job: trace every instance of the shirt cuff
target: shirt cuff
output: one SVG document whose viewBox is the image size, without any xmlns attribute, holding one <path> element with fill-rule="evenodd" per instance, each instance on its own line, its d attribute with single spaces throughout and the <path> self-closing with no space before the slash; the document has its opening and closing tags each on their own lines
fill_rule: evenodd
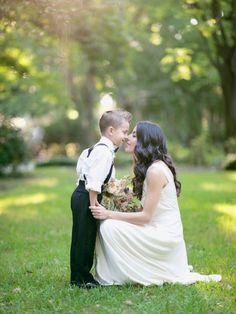
<svg viewBox="0 0 236 314">
<path fill-rule="evenodd" d="M 103 183 L 98 181 L 90 181 L 92 180 L 89 181 L 85 183 L 85 187 L 87 191 L 91 190 L 97 192 L 97 193 L 101 193 L 101 188 Z"/>
</svg>

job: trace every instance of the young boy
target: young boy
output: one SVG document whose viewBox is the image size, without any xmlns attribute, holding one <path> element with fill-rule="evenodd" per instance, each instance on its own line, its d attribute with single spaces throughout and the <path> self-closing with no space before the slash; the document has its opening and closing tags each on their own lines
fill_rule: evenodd
<svg viewBox="0 0 236 314">
<path fill-rule="evenodd" d="M 100 119 L 99 124 L 101 135 L 100 141 L 90 148 L 84 150 L 80 156 L 76 167 L 78 178 L 77 187 L 71 197 L 71 206 L 73 218 L 72 234 L 70 258 L 71 276 L 71 285 L 89 289 L 94 288 L 99 284 L 90 273 L 93 263 L 97 226 L 96 221 L 93 217 L 89 205 L 94 206 L 97 201 L 101 203 L 102 195 L 102 190 L 103 184 L 107 182 L 114 173 L 113 161 L 116 149 L 127 139 L 129 126 L 132 116 L 130 113 L 124 110 L 118 109 L 119 110 L 106 111 Z"/>
</svg>

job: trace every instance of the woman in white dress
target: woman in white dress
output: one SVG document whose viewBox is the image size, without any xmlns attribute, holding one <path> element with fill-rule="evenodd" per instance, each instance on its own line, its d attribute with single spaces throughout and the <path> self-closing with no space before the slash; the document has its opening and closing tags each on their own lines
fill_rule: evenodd
<svg viewBox="0 0 236 314">
<path fill-rule="evenodd" d="M 181 219 L 177 199 L 181 189 L 181 184 L 177 179 L 175 169 L 170 157 L 167 153 L 165 137 L 160 127 L 153 123 L 145 121 L 138 123 L 127 140 L 126 151 L 134 154 L 134 174 L 133 185 L 134 193 L 141 199 L 142 211 L 133 213 L 115 212 L 105 208 L 98 204 L 90 207 L 93 215 L 97 219 L 102 220 L 97 238 L 96 249 L 96 279 L 103 285 L 120 285 L 128 283 L 138 283 L 144 285 L 161 285 L 165 282 L 171 283 L 190 284 L 199 281 L 221 281 L 221 275 L 204 275 L 190 271 L 188 263 Z"/>
</svg>

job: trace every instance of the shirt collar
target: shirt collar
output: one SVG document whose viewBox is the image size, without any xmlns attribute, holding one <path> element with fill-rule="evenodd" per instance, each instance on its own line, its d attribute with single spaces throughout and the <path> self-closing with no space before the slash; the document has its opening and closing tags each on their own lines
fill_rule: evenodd
<svg viewBox="0 0 236 314">
<path fill-rule="evenodd" d="M 99 141 L 98 143 L 102 143 L 107 145 L 109 149 L 113 152 L 115 152 L 115 151 L 117 148 L 117 146 L 113 144 L 113 142 L 108 138 L 104 136 L 102 136 Z"/>
</svg>

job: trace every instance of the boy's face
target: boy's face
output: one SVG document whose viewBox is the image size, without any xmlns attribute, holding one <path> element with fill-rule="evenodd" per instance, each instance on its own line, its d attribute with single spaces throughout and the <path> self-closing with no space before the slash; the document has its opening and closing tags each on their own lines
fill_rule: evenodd
<svg viewBox="0 0 236 314">
<path fill-rule="evenodd" d="M 119 146 L 121 145 L 127 140 L 129 128 L 129 122 L 128 122 L 124 120 L 123 121 L 119 127 L 117 128 L 112 128 L 112 131 L 110 135 L 110 138 L 114 145 Z"/>
</svg>

